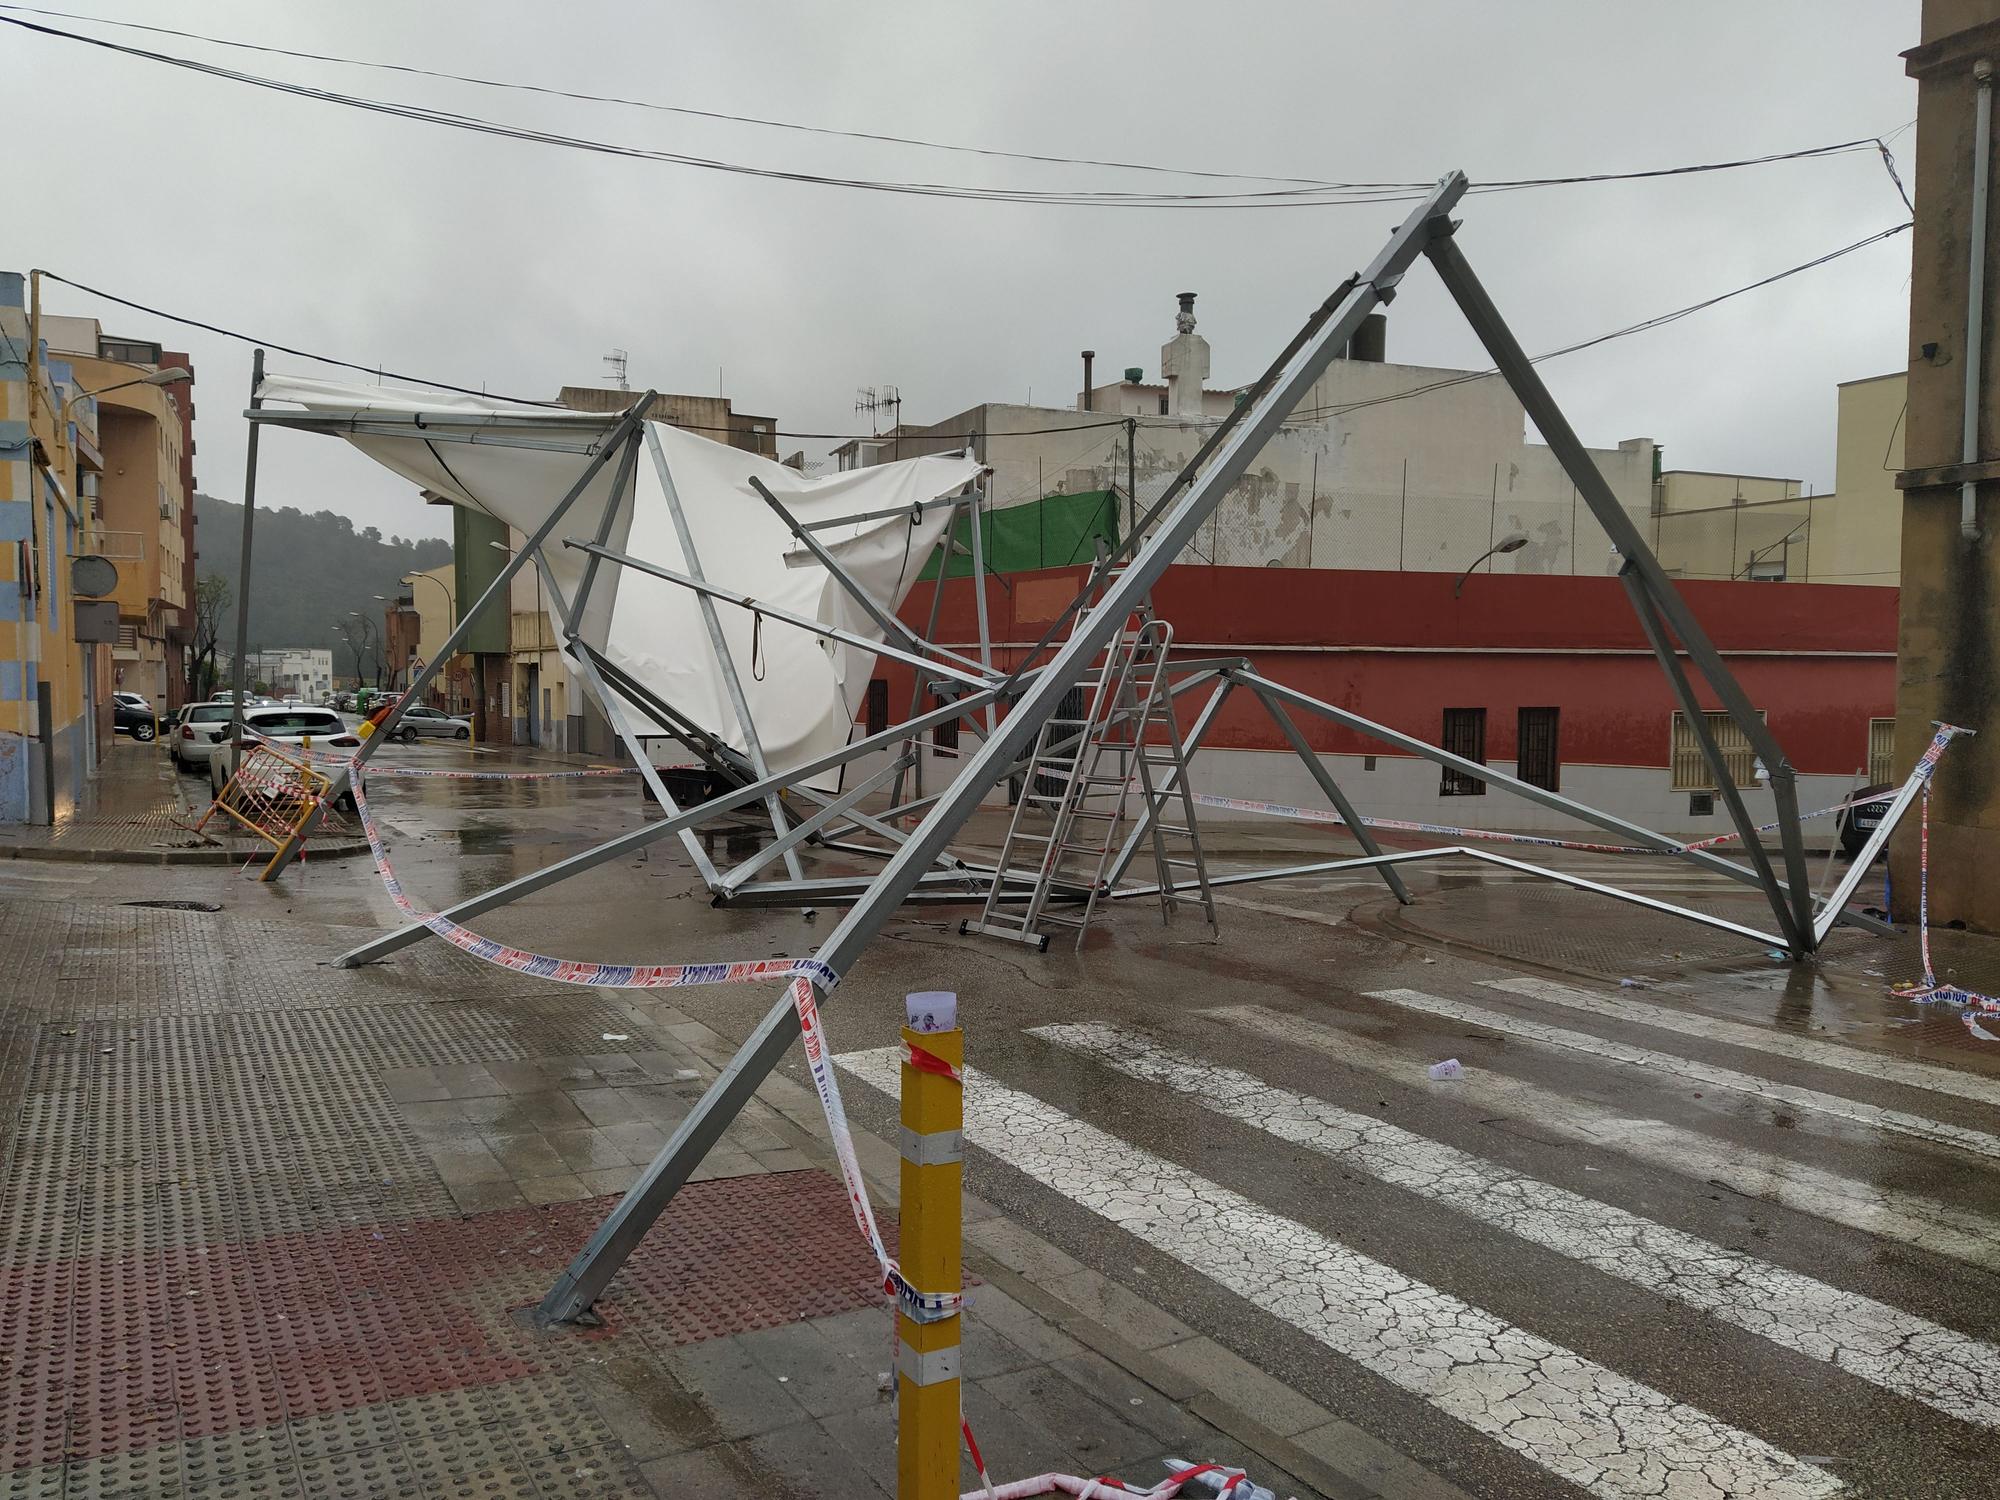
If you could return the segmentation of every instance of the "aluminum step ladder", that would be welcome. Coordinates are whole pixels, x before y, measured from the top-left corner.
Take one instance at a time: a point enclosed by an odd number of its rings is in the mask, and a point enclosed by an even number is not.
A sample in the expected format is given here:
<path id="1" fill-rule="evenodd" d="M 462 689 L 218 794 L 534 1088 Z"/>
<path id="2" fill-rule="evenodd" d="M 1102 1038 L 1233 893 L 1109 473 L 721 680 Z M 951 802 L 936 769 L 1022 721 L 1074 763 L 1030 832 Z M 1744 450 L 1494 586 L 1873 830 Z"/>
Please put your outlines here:
<path id="1" fill-rule="evenodd" d="M 1167 622 L 1136 614 L 1109 647 L 1085 709 L 1045 720 L 1036 742 L 981 917 L 961 922 L 960 933 L 1004 937 L 1046 951 L 1050 927 L 1075 928 L 1079 949 L 1106 884 L 1106 876 L 1135 797 L 1146 811 L 1163 920 L 1170 920 L 1176 905 L 1194 898 L 1173 888 L 1191 879 L 1212 929 L 1217 923 L 1187 777 L 1186 757 L 1167 688 L 1167 666 L 1173 631 Z M 1003 901 L 1003 894 L 1030 887 L 1026 903 Z"/>

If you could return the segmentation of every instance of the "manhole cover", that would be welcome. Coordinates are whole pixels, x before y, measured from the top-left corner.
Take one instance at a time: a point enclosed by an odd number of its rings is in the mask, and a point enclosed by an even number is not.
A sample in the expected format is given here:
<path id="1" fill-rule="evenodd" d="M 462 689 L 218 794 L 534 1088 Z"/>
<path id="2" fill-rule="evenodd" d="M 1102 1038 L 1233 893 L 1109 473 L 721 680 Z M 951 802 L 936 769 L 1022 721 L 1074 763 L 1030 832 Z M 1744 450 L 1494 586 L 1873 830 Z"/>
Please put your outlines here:
<path id="1" fill-rule="evenodd" d="M 221 904 L 190 900 L 155 899 L 153 900 L 137 900 L 122 902 L 122 906 L 210 913 L 218 912 L 222 909 Z"/>

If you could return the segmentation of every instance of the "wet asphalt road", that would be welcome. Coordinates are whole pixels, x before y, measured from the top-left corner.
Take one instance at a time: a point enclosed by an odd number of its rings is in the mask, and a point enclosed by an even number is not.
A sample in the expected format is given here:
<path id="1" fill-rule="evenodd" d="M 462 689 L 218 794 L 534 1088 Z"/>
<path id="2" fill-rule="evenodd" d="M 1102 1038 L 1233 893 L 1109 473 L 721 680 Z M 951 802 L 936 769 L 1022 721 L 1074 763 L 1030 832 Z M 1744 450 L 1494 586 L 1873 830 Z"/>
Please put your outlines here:
<path id="1" fill-rule="evenodd" d="M 1327 893 L 1293 886 L 1268 900 L 1313 918 L 1225 906 L 1219 944 L 1188 914 L 1165 928 L 1154 909 L 1116 908 L 1077 955 L 956 936 L 957 909 L 914 908 L 895 919 L 825 1008 L 856 1122 L 893 1137 L 893 1104 L 872 1086 L 908 989 L 957 989 L 970 1059 L 968 1185 L 1081 1260 L 1476 1495 L 1661 1494 L 1976 1496 L 2000 1491 L 2000 1065 L 1976 1052 L 1928 1053 L 1872 989 L 1805 973 L 1712 974 L 1658 990 L 1491 988 L 1521 971 L 1407 945 L 1371 920 L 1380 890 L 1345 885 Z M 808 955 L 838 915 L 712 908 L 675 844 L 666 842 L 478 920 L 480 932 L 545 953 L 617 961 L 688 961 Z M 373 794 L 406 887 L 420 903 L 441 906 L 631 826 L 640 799 L 625 780 L 519 785 L 381 780 Z M 251 887 L 228 872 L 177 870 L 169 879 L 354 929 L 391 925 L 394 913 L 365 861 L 312 864 L 288 892 Z M 735 1040 L 775 997 L 762 986 L 681 990 L 675 1004 Z M 502 765 L 428 745 L 395 756 L 416 765 Z M 1618 912 L 1579 893 L 1573 920 L 1615 925 Z M 748 833 L 714 841 L 717 861 L 755 849 Z M 1433 1083 L 1428 1064 L 1458 1058 L 1463 1078 Z M 1416 877 L 1419 900 L 1449 900 L 1435 876 Z M 810 874 L 858 869 L 822 856 Z"/>

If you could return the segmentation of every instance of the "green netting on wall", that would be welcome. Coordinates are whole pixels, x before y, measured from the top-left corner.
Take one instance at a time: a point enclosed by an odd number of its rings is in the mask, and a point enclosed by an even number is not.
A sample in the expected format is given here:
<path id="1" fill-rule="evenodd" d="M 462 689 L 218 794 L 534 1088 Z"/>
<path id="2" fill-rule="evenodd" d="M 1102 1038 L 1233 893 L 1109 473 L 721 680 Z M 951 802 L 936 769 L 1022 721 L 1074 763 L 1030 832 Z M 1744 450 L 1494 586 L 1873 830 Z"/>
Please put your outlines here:
<path id="1" fill-rule="evenodd" d="M 984 563 L 989 572 L 1004 573 L 1088 563 L 1095 559 L 1098 541 L 1115 546 L 1119 533 L 1119 508 L 1116 496 L 1110 490 L 1050 495 L 1037 502 L 985 513 L 980 519 Z M 937 578 L 941 559 L 948 559 L 946 578 L 971 576 L 972 558 L 955 547 L 933 555 L 919 576 L 923 581 Z M 969 549 L 971 520 L 963 519 L 953 528 L 953 541 Z"/>

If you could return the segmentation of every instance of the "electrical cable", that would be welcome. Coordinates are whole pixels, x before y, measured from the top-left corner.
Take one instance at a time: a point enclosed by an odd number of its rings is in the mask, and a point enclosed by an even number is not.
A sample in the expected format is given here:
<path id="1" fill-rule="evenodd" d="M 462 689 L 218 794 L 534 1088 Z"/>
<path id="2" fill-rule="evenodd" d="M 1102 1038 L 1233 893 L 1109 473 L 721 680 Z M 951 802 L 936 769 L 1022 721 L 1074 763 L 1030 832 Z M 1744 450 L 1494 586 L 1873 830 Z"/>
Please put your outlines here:
<path id="1" fill-rule="evenodd" d="M 1819 267 L 1912 229 L 1914 222 L 1906 221 L 1833 251 L 1736 288 L 1636 323 L 1531 357 L 1530 363 L 1536 364 L 1599 346 L 1608 342 L 1667 325 L 1717 305 Z M 1297 409 L 1287 419 L 1288 423 L 1316 420 L 1410 399 L 1469 382 L 1491 378 L 1499 373 L 1495 367 L 1466 372 L 1439 381 L 1358 402 Z"/>
<path id="2" fill-rule="evenodd" d="M 964 200 L 1052 206 L 1200 209 L 1243 209 L 1346 206 L 1414 201 L 1432 188 L 1428 183 L 1313 183 L 1232 193 L 1142 193 L 994 188 L 952 183 L 855 178 L 776 168 L 626 145 L 526 127 L 455 112 L 342 93 L 133 46 L 0 14 L 0 23 L 138 59 L 326 103 L 507 139 L 761 178 L 859 190 Z M 1470 192 L 1483 193 L 1612 181 L 1646 180 L 1726 170 L 1868 150 L 1888 152 L 1880 137 L 1866 137 L 1832 144 L 1727 161 L 1633 171 L 1491 181 L 1474 186 Z M 359 64 L 413 72 L 426 71 L 385 64 Z M 24 7 L 0 5 L 0 9 L 43 13 Z M 316 61 L 353 62 L 315 54 Z M 1246 180 L 1296 182 L 1301 180 L 1252 178 Z M 222 45 L 237 45 L 214 38 L 198 37 Z"/>
<path id="3" fill-rule="evenodd" d="M 370 366 L 267 340 L 120 296 L 43 269 L 39 274 L 59 283 L 138 312 L 251 345 L 263 347 L 335 367 L 394 378 L 435 389 L 563 410 L 559 403 L 504 395 Z M 1731 290 L 1633 324 L 1531 357 L 1536 364 L 1666 325 L 1719 304 L 1824 265 L 1913 228 L 1906 221 L 1841 248 Z M 1457 385 L 1495 376 L 1496 368 L 1457 374 L 1450 378 L 1360 402 L 1297 409 L 1285 420 L 1294 424 L 1414 398 Z M 1046 436 L 1125 426 L 1123 416 L 1101 421 L 1004 432 L 971 432 L 964 435 L 974 441 Z M 872 438 L 880 435 L 779 430 L 768 435 L 791 439 L 847 441 Z M 722 432 L 730 429 L 692 424 L 684 430 Z M 923 441 L 920 435 L 910 434 L 908 440 Z M 1093 454 L 1101 443 L 1085 451 Z"/>

